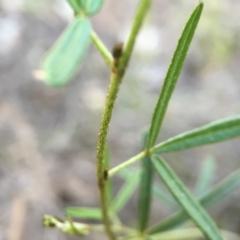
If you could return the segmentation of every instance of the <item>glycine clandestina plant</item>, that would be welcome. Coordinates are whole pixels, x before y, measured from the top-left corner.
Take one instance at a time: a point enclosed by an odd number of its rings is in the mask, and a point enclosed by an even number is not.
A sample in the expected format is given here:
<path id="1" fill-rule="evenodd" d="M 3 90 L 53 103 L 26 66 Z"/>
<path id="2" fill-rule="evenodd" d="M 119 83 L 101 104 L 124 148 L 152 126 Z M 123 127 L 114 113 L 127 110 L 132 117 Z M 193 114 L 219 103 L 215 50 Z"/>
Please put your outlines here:
<path id="1" fill-rule="evenodd" d="M 173 137 L 156 145 L 156 143 L 169 102 L 180 74 L 203 9 L 203 3 L 199 2 L 187 22 L 178 43 L 164 81 L 153 115 L 149 131 L 145 132 L 143 136 L 142 152 L 117 166 L 109 170 L 110 160 L 106 143 L 109 125 L 120 85 L 124 76 L 139 32 L 151 4 L 152 0 L 140 0 L 135 14 L 128 39 L 122 44 L 117 44 L 111 54 L 94 31 L 90 19 L 95 14 L 99 11 L 104 3 L 104 0 L 67 0 L 74 12 L 74 18 L 53 47 L 46 55 L 42 63 L 42 70 L 45 82 L 49 85 L 58 87 L 66 85 L 73 77 L 83 60 L 88 47 L 92 43 L 101 54 L 111 71 L 110 83 L 102 116 L 98 138 L 98 144 L 96 156 L 97 177 L 100 196 L 100 208 L 70 207 L 66 209 L 66 220 L 61 220 L 49 215 L 44 215 L 44 227 L 55 227 L 64 232 L 72 235 L 83 236 L 87 235 L 94 231 L 104 231 L 110 240 L 123 239 L 148 239 L 152 240 L 171 239 L 195 239 L 203 236 L 210 240 L 223 240 L 229 232 L 219 230 L 214 222 L 205 209 L 223 198 L 240 185 L 240 170 L 236 171 L 216 186 L 211 187 L 211 178 L 215 166 L 213 159 L 208 159 L 204 162 L 200 179 L 197 189 L 198 197 L 194 197 L 163 158 L 161 154 L 185 149 L 226 140 L 240 135 L 240 115 L 213 122 L 209 124 Z M 125 226 L 118 217 L 118 213 L 126 203 L 139 183 L 139 210 L 138 223 L 135 229 Z M 152 197 L 160 197 L 162 201 L 175 210 L 175 214 L 149 228 L 148 226 Z M 114 199 L 111 192 L 111 178 L 118 173 L 126 180 Z M 169 191 L 170 195 L 156 185 L 153 181 L 154 172 L 158 175 Z M 99 220 L 101 224 L 90 224 L 71 221 L 73 218 Z M 186 228 L 176 228 L 188 220 L 195 222 L 196 227 Z M 128 166 L 141 160 L 141 169 L 131 171 Z"/>

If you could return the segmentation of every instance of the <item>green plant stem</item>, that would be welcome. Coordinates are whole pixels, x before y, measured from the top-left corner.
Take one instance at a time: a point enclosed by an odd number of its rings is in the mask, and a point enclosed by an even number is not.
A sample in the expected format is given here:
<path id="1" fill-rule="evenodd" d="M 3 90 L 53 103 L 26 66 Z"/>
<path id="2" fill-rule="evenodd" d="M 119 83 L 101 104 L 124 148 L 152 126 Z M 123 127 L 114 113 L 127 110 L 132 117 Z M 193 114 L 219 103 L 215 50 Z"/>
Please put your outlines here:
<path id="1" fill-rule="evenodd" d="M 92 42 L 96 48 L 100 53 L 109 67 L 111 68 L 113 67 L 113 63 L 114 61 L 112 55 L 108 50 L 96 33 L 92 30 L 91 34 L 91 38 Z"/>
<path id="2" fill-rule="evenodd" d="M 97 36 L 93 31 L 91 35 L 93 42 L 104 58 L 108 64 L 111 64 L 112 74 L 110 84 L 102 118 L 99 132 L 97 152 L 97 172 L 98 184 L 100 192 L 100 199 L 102 214 L 106 232 L 110 240 L 115 240 L 116 238 L 112 229 L 111 226 L 108 208 L 108 203 L 106 187 L 106 180 L 104 174 L 104 152 L 106 147 L 106 143 L 109 126 L 115 102 L 119 88 L 127 66 L 130 59 L 131 55 L 135 42 L 137 36 L 141 27 L 145 17 L 148 9 L 152 0 L 141 0 L 138 7 L 132 26 L 130 34 L 122 54 L 117 58 L 119 59 L 114 59 L 114 65 L 109 55 L 109 54 L 105 47 Z"/>
<path id="3" fill-rule="evenodd" d="M 137 155 L 131 158 L 115 167 L 110 170 L 109 169 L 108 176 L 111 177 L 112 177 L 118 172 L 122 169 L 123 169 L 132 164 L 140 160 L 145 156 L 145 152 L 142 152 Z"/>
<path id="4" fill-rule="evenodd" d="M 120 76 L 123 76 L 124 74 L 129 61 L 134 47 L 137 36 L 140 30 L 146 16 L 148 10 L 152 1 L 153 0 L 141 0 L 136 11 L 136 13 L 134 17 L 134 21 L 133 21 L 131 29 L 130 34 L 126 43 L 124 47 L 124 49 L 122 57 L 120 60 L 119 67 L 119 72 Z"/>
<path id="5" fill-rule="evenodd" d="M 112 73 L 111 79 L 110 83 L 107 97 L 103 113 L 99 132 L 97 152 L 97 172 L 98 184 L 100 192 L 100 201 L 103 219 L 106 231 L 109 237 L 109 239 L 115 240 L 116 238 L 111 228 L 110 217 L 109 218 L 108 205 L 108 195 L 106 186 L 107 180 L 104 175 L 104 152 L 106 147 L 106 143 L 109 126 L 115 102 L 119 88 L 121 82 L 118 76 L 114 73 Z"/>

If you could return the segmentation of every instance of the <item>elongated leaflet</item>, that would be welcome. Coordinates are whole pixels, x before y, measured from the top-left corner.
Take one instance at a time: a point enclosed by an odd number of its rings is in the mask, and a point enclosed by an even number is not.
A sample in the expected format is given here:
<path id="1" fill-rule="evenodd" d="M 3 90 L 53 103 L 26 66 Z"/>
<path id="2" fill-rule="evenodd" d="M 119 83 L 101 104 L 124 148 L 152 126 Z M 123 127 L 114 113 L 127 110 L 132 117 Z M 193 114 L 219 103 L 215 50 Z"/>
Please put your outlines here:
<path id="1" fill-rule="evenodd" d="M 200 18 L 203 7 L 203 3 L 200 3 L 196 8 L 189 19 L 185 27 L 181 37 L 179 41 L 166 76 L 164 82 L 158 101 L 153 114 L 150 130 L 147 146 L 149 150 L 155 143 L 159 134 L 162 124 L 168 105 L 170 99 L 174 90 L 181 71 L 186 58 L 189 47 L 194 35 L 198 22 Z"/>
<path id="2" fill-rule="evenodd" d="M 222 141 L 239 136 L 240 136 L 240 116 L 232 117 L 216 121 L 199 128 L 192 130 L 176 136 L 155 146 L 152 151 L 156 153 L 161 153 L 177 151 L 195 147 L 207 144 L 214 143 Z"/>
<path id="3" fill-rule="evenodd" d="M 62 35 L 45 57 L 42 64 L 43 71 L 45 72 L 45 82 L 52 86 L 63 86 L 67 84 L 71 79 L 76 72 L 80 65 L 84 57 L 90 41 L 90 36 L 91 26 L 90 22 L 87 18 L 83 17 L 77 17 L 66 29 Z"/>
<path id="4" fill-rule="evenodd" d="M 220 201 L 227 196 L 233 191 L 240 186 L 240 170 L 237 170 L 228 177 L 221 182 L 208 192 L 206 193 L 202 196 L 197 199 L 203 207 L 207 208 L 208 207 Z M 185 211 L 181 210 L 176 213 L 158 224 L 157 224 L 149 229 L 148 228 L 148 233 L 152 234 L 155 233 L 166 231 L 170 229 L 174 228 L 179 225 L 184 223 L 185 221 L 189 220 L 189 216 L 187 215 Z"/>
<path id="5" fill-rule="evenodd" d="M 153 147 L 150 151 L 157 154 L 178 151 L 199 146 L 207 144 L 215 143 L 226 140 L 236 137 L 240 136 L 240 116 L 236 116 L 228 118 L 219 120 L 211 123 L 199 128 L 186 132 L 171 138 Z M 144 155 L 144 152 L 142 152 L 137 155 L 117 166 L 109 171 L 109 175 L 112 176 L 117 172 L 123 168 L 128 166 L 142 159 Z"/>
<path id="6" fill-rule="evenodd" d="M 189 191 L 166 162 L 161 158 L 153 155 L 152 160 L 153 164 L 157 173 L 176 200 L 182 207 L 203 233 L 207 239 L 212 240 L 223 240 L 223 239 L 217 227 L 211 218 L 205 210 L 197 201 L 191 194 Z"/>
<path id="7" fill-rule="evenodd" d="M 154 171 L 150 156 L 147 155 L 147 152 L 146 155 L 142 160 L 141 169 L 141 178 L 139 186 L 139 192 L 138 217 L 138 228 L 140 232 L 144 232 L 148 225 L 148 221 L 149 219 L 151 206 L 152 192 L 152 185 L 153 175 Z M 142 144 L 142 148 L 145 149 L 147 141 L 148 135 L 148 131 L 143 133 L 143 137 Z"/>

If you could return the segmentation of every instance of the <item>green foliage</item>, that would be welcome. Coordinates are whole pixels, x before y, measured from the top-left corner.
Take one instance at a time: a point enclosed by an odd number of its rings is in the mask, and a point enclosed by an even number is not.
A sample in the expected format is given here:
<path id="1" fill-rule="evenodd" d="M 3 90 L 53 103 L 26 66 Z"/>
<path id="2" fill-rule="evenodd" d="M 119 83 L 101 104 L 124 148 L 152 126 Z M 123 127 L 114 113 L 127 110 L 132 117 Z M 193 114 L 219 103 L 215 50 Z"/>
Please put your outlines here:
<path id="1" fill-rule="evenodd" d="M 227 178 L 225 179 L 220 183 L 202 196 L 198 197 L 197 199 L 203 207 L 207 208 L 220 201 L 227 196 L 238 187 L 240 187 L 240 170 L 238 170 L 233 173 Z M 152 233 L 162 232 L 176 227 L 181 224 L 182 224 L 188 220 L 189 220 L 189 216 L 187 215 L 185 211 L 181 210 L 158 224 L 157 224 L 149 229 L 148 230 L 149 233 L 154 234 Z"/>
<path id="2" fill-rule="evenodd" d="M 42 66 L 46 84 L 57 87 L 66 85 L 76 73 L 82 62 L 90 42 L 95 46 L 111 70 L 110 82 L 98 137 L 97 160 L 97 178 L 100 195 L 100 208 L 70 207 L 66 209 L 66 221 L 48 215 L 44 216 L 44 226 L 57 228 L 61 231 L 72 235 L 83 236 L 93 231 L 98 232 L 105 231 L 109 240 L 146 239 L 154 240 L 173 239 L 193 239 L 204 236 L 209 240 L 219 240 L 223 238 L 214 221 L 204 209 L 220 201 L 240 185 L 240 170 L 238 170 L 212 189 L 212 179 L 216 163 L 210 159 L 205 161 L 195 190 L 198 197 L 194 197 L 168 164 L 161 158 L 156 155 L 200 146 L 227 140 L 240 135 L 240 116 L 233 117 L 217 121 L 173 137 L 156 145 L 155 144 L 161 128 L 168 105 L 180 75 L 203 9 L 203 3 L 199 2 L 186 24 L 175 51 L 166 75 L 163 86 L 158 99 L 151 122 L 149 134 L 144 135 L 143 151 L 135 156 L 111 169 L 111 161 L 107 147 L 107 138 L 109 126 L 118 92 L 129 62 L 138 35 L 151 4 L 152 0 L 140 0 L 133 21 L 129 36 L 126 43 L 117 45 L 119 55 L 113 57 L 91 27 L 90 17 L 100 10 L 104 2 L 103 0 L 67 0 L 75 13 L 73 20 L 53 47 L 45 56 Z M 139 183 L 139 190 L 138 229 L 133 229 L 128 227 L 118 218 L 118 214 L 123 208 L 133 194 Z M 174 210 L 178 210 L 175 214 L 147 229 L 151 207 L 151 198 L 156 197 Z M 111 179 L 119 170 L 125 182 L 114 198 L 112 191 Z M 157 186 L 152 180 L 155 171 L 169 191 L 171 195 Z M 174 229 L 188 220 L 194 222 L 199 229 L 185 228 L 176 230 Z M 96 224 L 86 224 L 72 221 L 71 217 L 82 219 L 89 219 L 102 222 Z M 126 169 L 129 165 L 141 160 L 141 169 Z"/>
<path id="3" fill-rule="evenodd" d="M 199 128 L 192 130 L 176 136 L 155 146 L 153 150 L 156 153 L 163 153 L 177 151 L 195 147 L 207 144 L 215 143 L 239 136 L 240 134 L 240 116 L 236 116 L 216 121 Z"/>
<path id="4" fill-rule="evenodd" d="M 89 44 L 90 40 L 91 25 L 88 19 L 84 17 L 77 17 L 67 28 L 64 32 L 60 38 L 53 47 L 46 55 L 43 61 L 42 65 L 45 76 L 45 80 L 47 84 L 58 87 L 66 85 L 71 79 L 80 65 L 84 57 Z"/>
<path id="5" fill-rule="evenodd" d="M 144 231 L 147 227 L 149 219 L 151 203 L 152 194 L 152 190 L 153 172 L 153 166 L 150 158 L 146 153 L 146 156 L 142 159 L 141 174 L 141 178 L 139 184 L 139 193 L 138 220 L 139 224 L 138 227 L 140 232 L 144 232 Z M 143 149 L 147 148 L 146 147 L 148 135 L 148 131 L 143 134 Z"/>
<path id="6" fill-rule="evenodd" d="M 157 173 L 176 200 L 182 207 L 205 235 L 207 239 L 218 240 L 223 239 L 220 234 L 214 222 L 207 213 L 191 194 L 189 191 L 177 176 L 174 172 L 162 158 L 153 155 L 152 160 Z"/>
<path id="7" fill-rule="evenodd" d="M 147 148 L 149 149 L 155 144 L 165 115 L 169 101 L 171 97 L 175 87 L 188 52 L 189 47 L 192 40 L 200 18 L 202 12 L 203 6 L 201 2 L 196 8 L 192 14 L 185 27 L 174 54 L 166 76 L 164 82 L 154 113 L 152 120 L 151 125 L 149 136 L 147 144 Z"/>

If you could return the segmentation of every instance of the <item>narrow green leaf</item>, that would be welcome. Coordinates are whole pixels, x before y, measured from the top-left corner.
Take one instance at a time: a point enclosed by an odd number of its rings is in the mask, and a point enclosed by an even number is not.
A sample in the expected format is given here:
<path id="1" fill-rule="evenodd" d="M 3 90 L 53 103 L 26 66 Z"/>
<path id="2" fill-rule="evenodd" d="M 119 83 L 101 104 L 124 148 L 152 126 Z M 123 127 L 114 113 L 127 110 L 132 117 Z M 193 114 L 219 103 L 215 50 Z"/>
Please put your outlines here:
<path id="1" fill-rule="evenodd" d="M 236 116 L 234 117 L 228 118 L 216 121 L 204 126 L 184 133 L 176 136 L 155 146 L 153 149 L 153 152 L 158 153 L 172 152 L 203 145 L 222 141 L 239 136 L 240 136 L 240 116 Z"/>
<path id="2" fill-rule="evenodd" d="M 194 35 L 197 26 L 200 18 L 203 7 L 203 3 L 200 3 L 196 8 L 189 19 L 184 29 L 181 37 L 179 41 L 176 49 L 166 76 L 164 82 L 157 104 L 155 108 L 151 124 L 150 132 L 148 140 L 147 147 L 149 149 L 154 145 L 156 141 L 161 128 L 162 123 L 167 109 L 168 104 L 173 92 L 182 69 L 184 62 L 186 58 L 189 47 Z"/>
<path id="3" fill-rule="evenodd" d="M 101 8 L 103 6 L 104 0 L 77 0 L 79 1 L 83 11 L 88 15 L 93 15 L 97 13 Z"/>
<path id="4" fill-rule="evenodd" d="M 202 164 L 202 167 L 199 178 L 196 188 L 196 196 L 200 196 L 207 192 L 211 187 L 212 182 L 214 174 L 215 167 L 215 163 L 214 158 L 210 157 L 209 157 L 205 159 Z"/>
<path id="5" fill-rule="evenodd" d="M 148 224 L 151 206 L 152 192 L 153 171 L 153 166 L 150 157 L 146 155 L 141 161 L 141 177 L 139 185 L 139 192 L 138 217 L 138 228 L 140 232 L 142 232 L 146 229 Z M 148 135 L 148 131 L 146 131 L 143 135 L 143 149 L 146 147 Z"/>
<path id="6" fill-rule="evenodd" d="M 125 182 L 119 191 L 117 195 L 113 201 L 111 207 L 109 208 L 116 212 L 119 212 L 125 205 L 132 195 L 137 186 L 137 184 L 139 180 L 140 175 L 140 171 L 139 170 L 135 170 L 132 174 L 128 176 Z"/>
<path id="7" fill-rule="evenodd" d="M 65 209 L 66 214 L 70 216 L 71 217 L 81 218 L 86 219 L 98 219 L 96 220 L 102 219 L 102 217 L 101 210 L 98 208 L 89 208 L 73 207 L 69 207 Z"/>
<path id="8" fill-rule="evenodd" d="M 80 67 L 80 63 L 82 62 L 89 44 L 90 40 L 91 23 L 87 18 L 81 17 L 77 17 L 67 28 L 53 47 L 47 54 L 44 59 L 42 66 L 43 70 L 45 74 L 45 79 L 46 83 L 52 86 L 62 86 L 68 83 L 69 81 Z"/>
<path id="9" fill-rule="evenodd" d="M 240 170 L 237 170 L 217 185 L 207 193 L 206 193 L 202 196 L 198 198 L 198 200 L 203 207 L 207 208 L 223 199 L 223 198 L 227 196 L 238 187 L 240 186 Z M 185 211 L 182 210 L 171 216 L 165 220 L 156 225 L 152 227 L 147 231 L 151 234 L 153 234 L 159 232 L 166 231 L 170 229 L 174 228 L 179 225 L 184 223 L 185 221 L 189 220 L 189 216 L 187 215 Z"/>
<path id="10" fill-rule="evenodd" d="M 139 223 L 138 227 L 139 231 L 143 232 L 147 227 L 148 223 L 151 205 L 152 193 L 152 188 L 153 168 L 152 163 L 150 158 L 149 157 L 145 157 L 141 160 L 142 164 L 142 174 L 141 179 L 139 185 L 139 198 L 138 215 L 139 213 L 138 219 Z"/>
<path id="11" fill-rule="evenodd" d="M 67 1 L 75 13 L 79 13 L 81 10 L 81 6 L 79 0 L 67 0 Z"/>
<path id="12" fill-rule="evenodd" d="M 159 176 L 172 194 L 178 202 L 183 208 L 203 233 L 207 239 L 212 240 L 223 240 L 223 239 L 217 227 L 211 218 L 205 210 L 195 198 L 191 194 L 189 191 L 164 160 L 157 156 L 153 156 L 152 159 L 153 164 Z"/>

